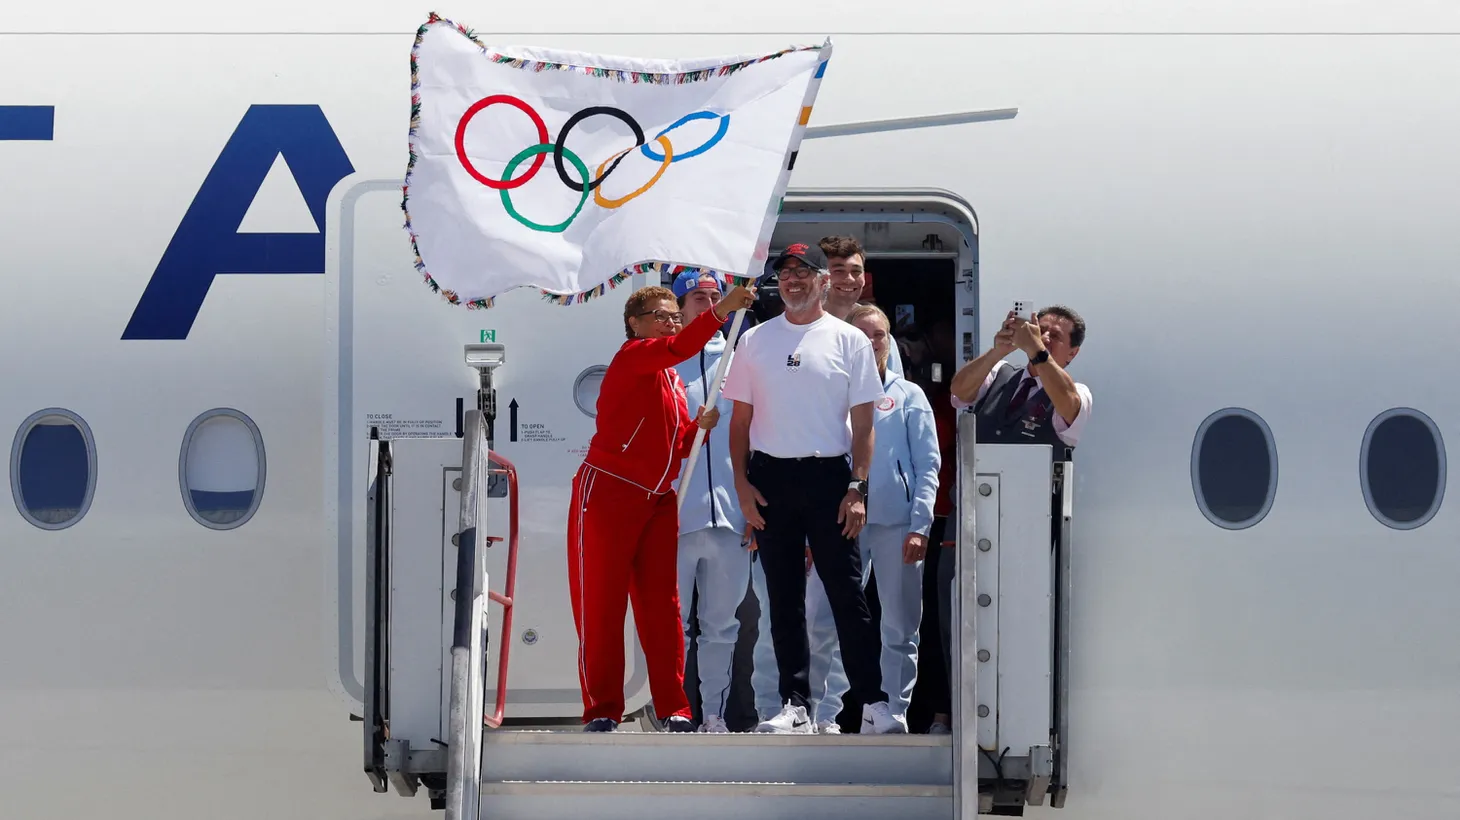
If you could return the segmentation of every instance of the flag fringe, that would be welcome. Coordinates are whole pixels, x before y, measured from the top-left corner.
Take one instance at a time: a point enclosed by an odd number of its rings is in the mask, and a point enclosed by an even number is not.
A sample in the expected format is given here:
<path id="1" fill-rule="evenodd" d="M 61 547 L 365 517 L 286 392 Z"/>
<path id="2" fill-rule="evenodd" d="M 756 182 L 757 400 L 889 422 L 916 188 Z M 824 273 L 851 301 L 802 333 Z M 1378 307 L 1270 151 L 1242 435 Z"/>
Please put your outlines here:
<path id="1" fill-rule="evenodd" d="M 634 275 L 645 274 L 658 274 L 661 279 L 666 272 L 675 276 L 687 271 L 711 274 L 729 282 L 733 286 L 748 286 L 756 277 L 731 274 L 699 266 L 660 262 L 643 262 L 623 268 L 613 275 L 604 283 L 581 292 L 569 294 L 561 294 L 539 289 L 544 301 L 559 305 L 581 304 L 604 295 L 610 290 L 614 289 Z"/>
<path id="2" fill-rule="evenodd" d="M 620 82 L 664 85 L 693 83 L 730 75 L 749 66 L 801 51 L 820 51 L 821 45 L 791 47 L 762 57 L 721 66 L 676 73 L 635 72 L 591 66 L 581 66 L 514 58 L 492 52 L 476 36 L 474 30 L 430 12 L 427 21 L 418 28 L 409 59 L 411 78 L 410 126 L 408 134 L 409 160 L 402 190 L 401 208 L 405 218 L 404 225 L 410 239 L 415 268 L 429 287 L 452 305 L 463 305 L 469 309 L 489 309 L 495 304 L 495 298 L 478 297 L 463 299 L 457 292 L 441 287 L 429 273 L 420 252 L 417 235 L 413 228 L 408 205 L 411 181 L 418 158 L 417 139 L 421 121 L 421 101 L 418 52 L 429 28 L 434 25 L 446 25 L 475 43 L 493 63 L 531 71 L 573 71 Z M 698 270 L 716 275 L 736 286 L 747 285 L 758 277 L 736 275 L 693 266 L 656 262 L 643 262 L 622 269 L 597 286 L 578 293 L 561 294 L 539 289 L 543 300 L 562 305 L 580 304 L 603 295 L 637 274 L 672 272 L 676 275 L 686 270 Z"/>
<path id="3" fill-rule="evenodd" d="M 536 72 L 549 71 L 570 71 L 622 82 L 640 84 L 682 84 L 705 81 L 718 76 L 729 76 L 749 66 L 801 51 L 820 51 L 824 45 L 795 46 L 756 58 L 719 66 L 674 73 L 662 72 L 639 72 L 534 60 L 514 57 L 489 50 L 488 46 L 478 39 L 474 30 L 431 12 L 426 22 L 418 30 L 417 47 L 429 26 L 440 24 L 454 29 L 481 49 L 488 59 L 497 64 Z M 412 65 L 413 81 L 416 65 L 413 47 Z"/>

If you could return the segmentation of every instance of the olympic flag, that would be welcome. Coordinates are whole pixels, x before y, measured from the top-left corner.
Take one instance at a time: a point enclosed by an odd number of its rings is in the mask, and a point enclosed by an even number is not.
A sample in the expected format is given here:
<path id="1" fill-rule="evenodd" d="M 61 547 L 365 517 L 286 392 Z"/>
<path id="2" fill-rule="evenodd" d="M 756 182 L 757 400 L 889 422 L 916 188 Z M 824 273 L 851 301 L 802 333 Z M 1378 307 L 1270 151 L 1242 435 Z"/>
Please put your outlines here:
<path id="1" fill-rule="evenodd" d="M 489 308 L 496 295 L 521 286 L 536 287 L 554 300 L 569 303 L 599 295 L 632 275 L 697 266 L 734 279 L 759 274 L 831 47 L 830 42 L 752 56 L 689 60 L 638 59 L 485 44 L 469 29 L 433 14 L 419 30 L 411 56 L 412 86 L 411 157 L 405 181 L 403 208 L 419 271 L 450 303 Z"/>

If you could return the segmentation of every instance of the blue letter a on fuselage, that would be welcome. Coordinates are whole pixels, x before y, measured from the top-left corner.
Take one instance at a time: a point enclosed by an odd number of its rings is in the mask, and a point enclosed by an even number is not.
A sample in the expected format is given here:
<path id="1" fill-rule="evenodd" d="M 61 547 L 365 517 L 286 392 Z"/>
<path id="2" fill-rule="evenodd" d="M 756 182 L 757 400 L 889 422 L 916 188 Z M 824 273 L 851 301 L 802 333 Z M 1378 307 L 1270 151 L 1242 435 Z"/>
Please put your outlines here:
<path id="1" fill-rule="evenodd" d="M 325 254 L 325 205 L 330 190 L 354 169 L 320 107 L 313 105 L 251 105 L 219 155 L 179 225 L 141 297 L 121 338 L 126 339 L 186 339 L 217 274 L 323 274 Z M 283 154 L 319 232 L 310 234 L 240 234 L 237 230 L 278 155 Z"/>

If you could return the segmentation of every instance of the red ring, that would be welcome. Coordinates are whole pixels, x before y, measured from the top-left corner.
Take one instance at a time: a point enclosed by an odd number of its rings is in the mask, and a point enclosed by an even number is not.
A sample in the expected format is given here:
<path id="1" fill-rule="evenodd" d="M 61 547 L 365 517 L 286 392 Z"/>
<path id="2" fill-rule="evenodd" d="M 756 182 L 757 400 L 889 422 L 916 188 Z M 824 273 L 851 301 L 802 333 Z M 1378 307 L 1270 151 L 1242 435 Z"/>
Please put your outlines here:
<path id="1" fill-rule="evenodd" d="M 458 159 L 470 175 L 478 181 L 492 189 L 501 190 L 508 190 L 516 188 L 528 182 L 539 170 L 545 162 L 546 154 L 538 154 L 526 173 L 517 179 L 508 181 L 498 181 L 485 176 L 476 170 L 466 155 L 464 141 L 467 125 L 476 114 L 492 104 L 501 103 L 512 105 L 527 114 L 532 120 L 538 131 L 538 144 L 545 144 L 549 143 L 547 130 L 543 120 L 534 109 L 520 99 L 509 95 L 498 94 L 485 97 L 469 107 L 460 120 L 455 135 L 455 148 Z"/>

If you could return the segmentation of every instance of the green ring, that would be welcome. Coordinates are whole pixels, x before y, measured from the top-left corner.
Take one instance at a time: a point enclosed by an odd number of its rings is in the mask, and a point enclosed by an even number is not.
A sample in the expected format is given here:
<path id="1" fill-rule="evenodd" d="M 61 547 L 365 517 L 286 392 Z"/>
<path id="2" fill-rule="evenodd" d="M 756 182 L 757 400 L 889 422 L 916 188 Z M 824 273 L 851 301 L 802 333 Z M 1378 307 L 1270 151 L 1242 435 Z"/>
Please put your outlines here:
<path id="1" fill-rule="evenodd" d="M 579 173 L 584 184 L 580 201 L 571 215 L 563 222 L 550 226 L 533 222 L 520 215 L 513 207 L 508 189 L 501 189 L 500 194 L 504 208 L 508 214 L 522 225 L 538 231 L 559 233 L 564 231 L 574 220 L 580 212 L 590 194 L 590 188 L 588 184 L 590 177 L 588 170 L 579 157 L 567 148 L 563 148 L 562 153 Z M 514 172 L 523 161 L 536 155 L 549 153 L 555 150 L 555 146 L 551 144 L 540 144 L 525 149 L 512 158 L 505 167 L 502 182 L 510 181 Z"/>

